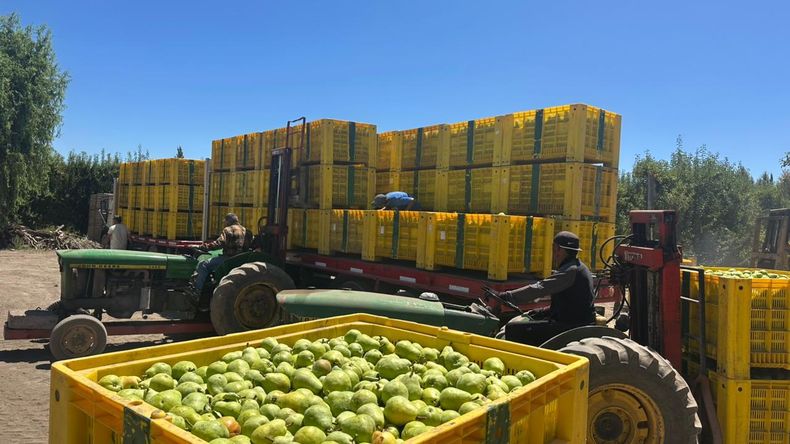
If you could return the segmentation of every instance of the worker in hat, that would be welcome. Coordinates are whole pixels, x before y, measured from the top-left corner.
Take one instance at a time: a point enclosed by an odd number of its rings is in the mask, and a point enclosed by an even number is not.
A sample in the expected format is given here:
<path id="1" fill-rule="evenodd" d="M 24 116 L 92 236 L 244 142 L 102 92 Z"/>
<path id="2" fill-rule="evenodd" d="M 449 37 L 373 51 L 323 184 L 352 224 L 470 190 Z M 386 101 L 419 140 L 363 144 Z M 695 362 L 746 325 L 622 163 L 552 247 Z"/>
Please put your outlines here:
<path id="1" fill-rule="evenodd" d="M 252 235 L 245 227 L 241 225 L 238 216 L 233 213 L 229 213 L 224 218 L 225 226 L 219 237 L 214 241 L 203 243 L 202 247 L 206 249 L 211 249 L 222 248 L 222 254 L 200 262 L 197 267 L 194 285 L 194 290 L 198 296 L 201 294 L 205 282 L 209 275 L 228 259 L 236 255 L 249 249 L 252 241 Z"/>
<path id="2" fill-rule="evenodd" d="M 548 308 L 530 311 L 526 315 L 516 318 L 507 324 L 499 336 L 518 342 L 534 345 L 538 345 L 563 332 L 580 326 L 594 324 L 595 320 L 595 313 L 593 304 L 594 292 L 593 276 L 588 267 L 578 259 L 577 254 L 581 251 L 579 237 L 572 232 L 562 231 L 555 236 L 552 249 L 554 271 L 552 275 L 540 281 L 517 289 L 496 293 L 500 297 L 517 305 L 528 304 L 550 296 L 552 302 Z"/>
<path id="3" fill-rule="evenodd" d="M 386 194 L 377 194 L 371 204 L 374 209 L 388 210 L 386 209 L 407 211 L 411 210 L 416 211 L 420 209 L 419 206 L 414 197 L 409 196 L 409 194 L 401 191 L 394 191 Z"/>

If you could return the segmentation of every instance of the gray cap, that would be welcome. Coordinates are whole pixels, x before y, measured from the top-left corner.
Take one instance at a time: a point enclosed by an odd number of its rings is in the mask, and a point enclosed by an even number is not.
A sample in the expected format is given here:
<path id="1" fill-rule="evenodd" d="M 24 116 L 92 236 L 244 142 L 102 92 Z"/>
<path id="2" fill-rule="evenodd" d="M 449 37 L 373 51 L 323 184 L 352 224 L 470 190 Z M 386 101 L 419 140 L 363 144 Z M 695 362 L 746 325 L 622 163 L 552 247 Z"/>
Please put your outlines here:
<path id="1" fill-rule="evenodd" d="M 580 241 L 579 237 L 575 234 L 571 232 L 567 231 L 560 231 L 554 238 L 553 242 L 560 247 L 568 250 L 577 251 L 583 251 L 580 247 Z"/>

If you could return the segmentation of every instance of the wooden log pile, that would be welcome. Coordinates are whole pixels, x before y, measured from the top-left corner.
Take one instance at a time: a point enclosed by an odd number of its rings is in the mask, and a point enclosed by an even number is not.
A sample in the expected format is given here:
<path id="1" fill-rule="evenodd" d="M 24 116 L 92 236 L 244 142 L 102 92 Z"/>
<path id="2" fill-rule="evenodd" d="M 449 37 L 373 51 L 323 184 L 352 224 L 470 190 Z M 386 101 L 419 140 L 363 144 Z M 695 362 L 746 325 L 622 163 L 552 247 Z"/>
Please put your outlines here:
<path id="1" fill-rule="evenodd" d="M 20 247 L 26 246 L 33 249 L 40 250 L 67 249 L 91 249 L 102 248 L 99 243 L 92 241 L 81 235 L 63 230 L 63 225 L 49 229 L 34 229 L 21 225 L 11 225 L 7 231 L 7 237 L 11 239 L 11 244 Z"/>

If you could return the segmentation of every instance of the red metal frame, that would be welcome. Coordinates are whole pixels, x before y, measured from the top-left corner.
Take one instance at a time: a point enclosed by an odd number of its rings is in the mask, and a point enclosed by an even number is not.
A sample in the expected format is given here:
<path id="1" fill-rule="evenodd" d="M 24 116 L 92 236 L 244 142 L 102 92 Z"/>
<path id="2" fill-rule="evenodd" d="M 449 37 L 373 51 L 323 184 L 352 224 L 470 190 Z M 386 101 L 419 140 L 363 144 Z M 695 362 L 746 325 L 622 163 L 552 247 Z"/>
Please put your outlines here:
<path id="1" fill-rule="evenodd" d="M 215 330 L 210 322 L 187 321 L 159 320 L 139 320 L 135 321 L 119 321 L 105 322 L 104 325 L 109 336 L 122 335 L 151 334 L 190 334 L 209 333 L 213 334 Z M 7 324 L 4 328 L 4 340 L 17 339 L 46 339 L 50 337 L 51 330 L 47 329 L 8 329 Z"/>
<path id="2" fill-rule="evenodd" d="M 129 241 L 149 245 L 180 249 L 187 249 L 201 246 L 203 241 L 195 240 L 179 240 L 159 239 L 143 236 L 133 235 L 129 234 Z"/>

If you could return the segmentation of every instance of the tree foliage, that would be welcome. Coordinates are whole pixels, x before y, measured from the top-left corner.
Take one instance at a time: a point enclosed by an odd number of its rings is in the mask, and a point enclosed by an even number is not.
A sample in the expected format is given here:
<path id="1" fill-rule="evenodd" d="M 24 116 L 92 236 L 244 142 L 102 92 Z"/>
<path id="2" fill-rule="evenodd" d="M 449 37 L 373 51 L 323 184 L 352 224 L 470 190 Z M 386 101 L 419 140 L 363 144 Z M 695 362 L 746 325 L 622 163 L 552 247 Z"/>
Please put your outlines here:
<path id="1" fill-rule="evenodd" d="M 46 191 L 53 150 L 51 144 L 60 127 L 65 93 L 69 78 L 58 66 L 52 44 L 51 32 L 45 27 L 22 27 L 18 15 L 12 14 L 8 16 L 0 16 L 0 209 L 0 226 L 4 226 L 19 216 L 20 211 L 36 196 Z"/>
<path id="2" fill-rule="evenodd" d="M 764 174 L 755 181 L 744 167 L 707 150 L 704 146 L 692 153 L 686 152 L 679 145 L 669 160 L 658 160 L 648 153 L 643 157 L 638 157 L 632 171 L 621 175 L 618 194 L 618 233 L 630 232 L 628 225 L 628 212 L 633 209 L 647 209 L 646 194 L 648 177 L 652 176 L 656 184 L 656 209 L 677 209 L 679 216 L 679 239 L 684 248 L 684 254 L 696 257 L 702 265 L 748 265 L 754 228 L 758 216 L 767 209 L 788 206 L 790 202 L 790 176 L 786 172 L 778 181 L 768 174 Z"/>

